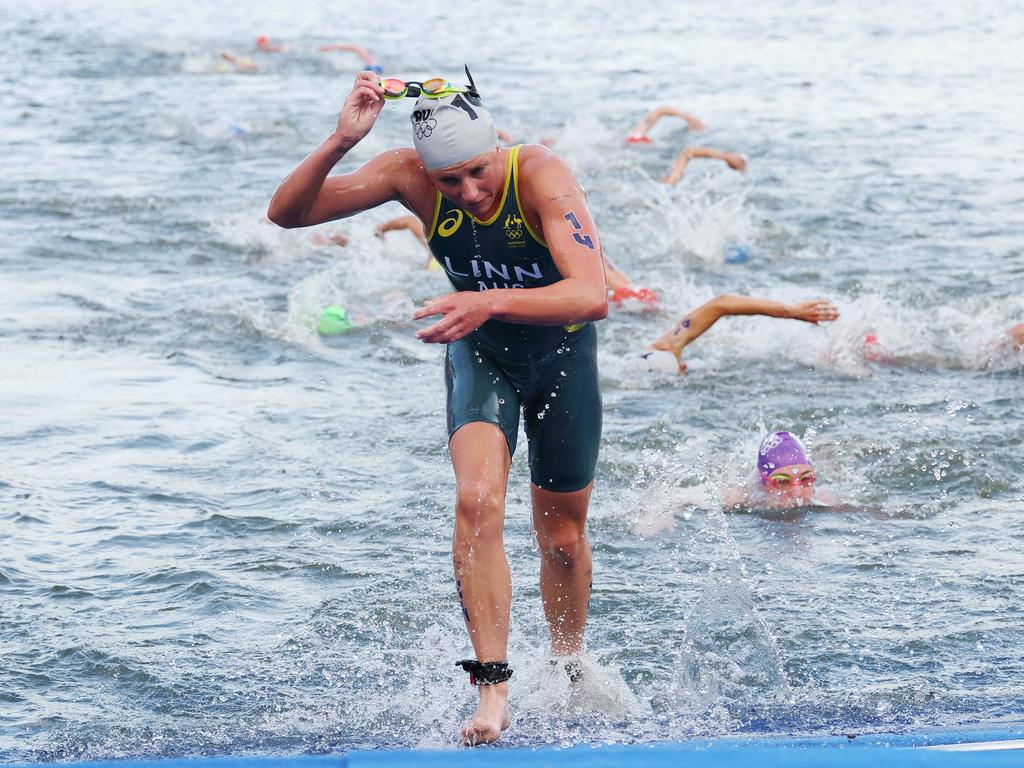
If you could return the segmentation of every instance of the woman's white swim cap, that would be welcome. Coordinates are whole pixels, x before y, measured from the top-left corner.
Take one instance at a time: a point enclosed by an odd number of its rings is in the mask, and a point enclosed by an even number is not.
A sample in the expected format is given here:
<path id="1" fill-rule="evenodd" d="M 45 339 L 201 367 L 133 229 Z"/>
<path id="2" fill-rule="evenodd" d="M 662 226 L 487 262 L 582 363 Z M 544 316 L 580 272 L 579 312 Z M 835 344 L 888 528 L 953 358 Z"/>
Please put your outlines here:
<path id="1" fill-rule="evenodd" d="M 455 93 L 438 98 L 432 98 L 422 94 L 418 99 L 411 117 L 414 145 L 426 169 L 435 170 L 464 162 L 498 147 L 497 128 L 489 111 L 482 104 L 479 98 L 468 93 Z"/>

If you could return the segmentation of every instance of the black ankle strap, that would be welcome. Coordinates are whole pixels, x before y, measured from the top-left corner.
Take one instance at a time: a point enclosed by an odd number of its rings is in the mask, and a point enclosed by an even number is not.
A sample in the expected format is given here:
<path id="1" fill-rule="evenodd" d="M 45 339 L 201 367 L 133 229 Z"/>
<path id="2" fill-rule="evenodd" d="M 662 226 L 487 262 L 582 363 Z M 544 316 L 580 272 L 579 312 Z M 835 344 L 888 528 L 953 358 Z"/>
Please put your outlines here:
<path id="1" fill-rule="evenodd" d="M 581 663 L 577 659 L 571 658 L 566 659 L 561 657 L 556 657 L 549 660 L 550 665 L 556 667 L 564 663 L 564 669 L 570 681 L 574 683 L 578 682 L 583 679 L 584 673 Z"/>
<path id="2" fill-rule="evenodd" d="M 490 685 L 505 682 L 512 676 L 513 672 L 507 662 L 480 662 L 473 659 L 455 662 L 457 667 L 462 667 L 470 676 L 470 685 Z"/>

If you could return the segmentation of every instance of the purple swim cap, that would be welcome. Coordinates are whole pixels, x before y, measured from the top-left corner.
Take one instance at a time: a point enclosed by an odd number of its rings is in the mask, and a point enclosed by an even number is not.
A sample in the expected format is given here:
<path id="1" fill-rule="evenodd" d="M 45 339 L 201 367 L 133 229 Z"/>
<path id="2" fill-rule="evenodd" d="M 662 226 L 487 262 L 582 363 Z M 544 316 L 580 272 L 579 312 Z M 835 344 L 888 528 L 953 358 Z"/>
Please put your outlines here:
<path id="1" fill-rule="evenodd" d="M 793 435 L 786 431 L 776 431 L 765 436 L 760 445 L 758 456 L 758 469 L 762 483 L 775 470 L 786 466 L 811 463 L 801 442 Z"/>

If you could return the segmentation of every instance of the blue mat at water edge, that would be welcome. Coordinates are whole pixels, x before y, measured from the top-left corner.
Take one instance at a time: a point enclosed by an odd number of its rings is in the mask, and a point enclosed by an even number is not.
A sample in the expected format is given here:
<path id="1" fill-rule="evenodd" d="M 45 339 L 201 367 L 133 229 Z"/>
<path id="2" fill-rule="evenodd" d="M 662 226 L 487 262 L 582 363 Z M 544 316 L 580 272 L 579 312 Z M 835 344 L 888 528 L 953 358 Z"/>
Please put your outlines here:
<path id="1" fill-rule="evenodd" d="M 855 738 L 839 737 L 827 739 L 726 739 L 644 745 L 598 746 L 581 745 L 569 748 L 504 749 L 499 746 L 452 750 L 355 751 L 346 755 L 274 757 L 221 757 L 136 761 L 132 760 L 53 764 L 79 768 L 392 768 L 454 766 L 458 768 L 484 767 L 489 768 L 607 768 L 630 765 L 639 768 L 663 768 L 685 766 L 697 768 L 784 767 L 873 768 L 877 766 L 924 766 L 930 768 L 966 766 L 1024 766 L 1024 728 L 1011 731 L 982 731 L 917 735 L 862 735 Z"/>

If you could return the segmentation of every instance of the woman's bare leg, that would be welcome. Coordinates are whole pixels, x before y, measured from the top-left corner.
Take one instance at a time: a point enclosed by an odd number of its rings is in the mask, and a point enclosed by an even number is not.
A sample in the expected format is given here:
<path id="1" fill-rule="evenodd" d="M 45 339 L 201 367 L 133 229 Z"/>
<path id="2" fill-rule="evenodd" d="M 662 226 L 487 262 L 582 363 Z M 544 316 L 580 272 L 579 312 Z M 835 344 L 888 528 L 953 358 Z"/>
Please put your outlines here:
<path id="1" fill-rule="evenodd" d="M 479 662 L 506 661 L 511 597 L 511 579 L 503 544 L 504 504 L 510 461 L 506 440 L 500 429 L 492 424 L 475 421 L 460 428 L 450 439 L 449 448 L 456 476 L 457 492 L 453 554 L 456 583 L 471 641 Z M 463 743 L 472 745 L 495 741 L 509 724 L 507 701 L 508 683 L 479 686 L 479 703 L 472 720 L 463 727 L 461 734 Z"/>

